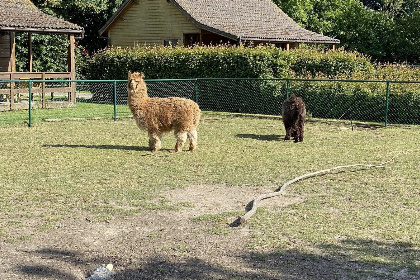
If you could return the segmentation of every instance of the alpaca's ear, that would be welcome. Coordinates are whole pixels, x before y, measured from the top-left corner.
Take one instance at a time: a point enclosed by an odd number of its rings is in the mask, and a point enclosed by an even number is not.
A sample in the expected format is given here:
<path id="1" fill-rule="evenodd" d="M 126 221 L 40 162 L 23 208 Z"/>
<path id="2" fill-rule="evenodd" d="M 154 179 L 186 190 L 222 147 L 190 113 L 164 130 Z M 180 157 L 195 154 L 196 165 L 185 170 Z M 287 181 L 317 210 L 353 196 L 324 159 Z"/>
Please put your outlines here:
<path id="1" fill-rule="evenodd" d="M 141 72 L 140 74 L 141 78 L 143 78 L 144 80 L 145 76 L 144 72 Z"/>
<path id="2" fill-rule="evenodd" d="M 128 76 L 130 79 L 131 74 L 132 75 L 131 71 L 128 71 Z"/>

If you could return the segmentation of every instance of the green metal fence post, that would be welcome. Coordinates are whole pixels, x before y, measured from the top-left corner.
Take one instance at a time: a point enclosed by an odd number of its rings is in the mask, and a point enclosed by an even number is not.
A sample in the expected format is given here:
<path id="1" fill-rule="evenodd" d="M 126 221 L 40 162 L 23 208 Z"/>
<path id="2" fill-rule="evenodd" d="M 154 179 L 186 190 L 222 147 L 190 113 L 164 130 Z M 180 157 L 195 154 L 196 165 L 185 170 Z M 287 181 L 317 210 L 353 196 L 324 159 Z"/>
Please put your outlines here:
<path id="1" fill-rule="evenodd" d="M 195 102 L 198 103 L 198 80 L 200 79 L 195 79 Z"/>
<path id="2" fill-rule="evenodd" d="M 385 127 L 387 127 L 388 119 L 389 102 L 389 94 L 390 82 L 388 81 L 386 81 L 386 100 L 385 117 Z"/>
<path id="3" fill-rule="evenodd" d="M 32 127 L 32 91 L 31 93 L 32 87 L 32 81 L 29 81 L 28 90 L 29 100 L 28 104 L 29 104 L 28 112 L 29 110 L 28 122 L 28 126 L 31 127 Z"/>
<path id="4" fill-rule="evenodd" d="M 115 79 L 113 82 L 114 98 L 114 121 L 118 120 L 117 119 L 117 87 L 116 89 L 117 83 Z"/>
<path id="5" fill-rule="evenodd" d="M 288 79 L 286 79 L 286 99 L 290 98 L 289 97 L 290 89 L 290 80 Z"/>

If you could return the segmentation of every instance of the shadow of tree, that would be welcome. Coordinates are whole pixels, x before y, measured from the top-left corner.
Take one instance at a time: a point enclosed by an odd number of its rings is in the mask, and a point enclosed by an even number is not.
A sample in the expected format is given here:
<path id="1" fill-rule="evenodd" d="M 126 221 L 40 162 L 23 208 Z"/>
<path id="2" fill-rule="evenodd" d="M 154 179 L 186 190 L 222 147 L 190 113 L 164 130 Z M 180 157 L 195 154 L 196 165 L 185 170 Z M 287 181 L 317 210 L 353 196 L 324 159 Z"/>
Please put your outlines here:
<path id="1" fill-rule="evenodd" d="M 357 239 L 340 240 L 337 244 L 321 244 L 315 250 L 308 252 L 292 249 L 267 253 L 250 252 L 239 252 L 235 256 L 238 260 L 235 264 L 229 263 L 216 265 L 207 260 L 191 257 L 185 257 L 172 260 L 164 255 L 156 255 L 147 257 L 141 256 L 136 257 L 141 260 L 140 264 L 132 265 L 128 259 L 113 260 L 116 268 L 115 280 L 140 279 L 166 279 L 170 280 L 193 279 L 265 279 L 300 280 L 338 279 L 413 280 L 420 279 L 420 268 L 418 262 L 420 255 L 420 250 L 409 243 L 397 242 L 385 242 Z M 44 249 L 35 252 L 45 258 L 63 260 L 77 266 L 85 266 L 89 263 L 91 272 L 99 265 L 110 261 L 106 256 L 101 258 L 83 257 L 83 252 L 72 252 L 49 249 Z M 56 269 L 45 266 L 32 266 L 21 266 L 21 271 L 25 274 L 33 276 L 55 279 L 75 279 L 74 277 Z"/>
<path id="2" fill-rule="evenodd" d="M 173 280 L 188 279 L 254 279 L 262 279 L 263 274 L 245 272 L 241 272 L 228 267 L 218 267 L 206 262 L 201 259 L 191 258 L 181 262 L 177 262 L 165 260 L 159 257 L 155 257 L 147 260 L 145 265 L 141 267 L 132 269 L 128 269 L 116 274 L 114 278 L 115 280 L 138 279 L 169 279 Z"/>
<path id="3" fill-rule="evenodd" d="M 281 136 L 279 135 L 267 135 L 249 134 L 237 134 L 236 137 L 241 138 L 248 139 L 252 139 L 264 141 L 277 141 L 282 140 Z"/>
<path id="4" fill-rule="evenodd" d="M 76 280 L 80 280 L 80 272 L 84 270 L 87 278 L 96 268 L 98 266 L 105 263 L 110 262 L 110 258 L 93 254 L 93 256 L 88 258 L 84 256 L 84 252 L 72 251 L 47 248 L 37 250 L 33 251 L 33 254 L 41 258 L 41 260 L 48 260 L 49 265 L 39 264 L 23 265 L 19 265 L 18 268 L 26 278 L 22 279 L 57 279 Z M 79 273 L 72 273 L 72 267 L 76 267 L 80 268 Z M 15 278 L 19 280 L 23 278 Z"/>
<path id="5" fill-rule="evenodd" d="M 65 272 L 58 269 L 42 265 L 25 265 L 27 266 L 22 266 L 20 269 L 24 274 L 34 276 L 38 278 L 45 279 L 57 279 L 78 280 L 78 278 Z"/>
<path id="6" fill-rule="evenodd" d="M 255 253 L 251 254 L 247 260 L 251 264 L 255 264 L 257 261 L 262 268 L 278 270 L 281 275 L 281 279 L 384 279 L 411 280 L 420 279 L 420 267 L 418 263 L 420 252 L 419 248 L 414 248 L 412 244 L 399 242 L 391 243 L 359 239 L 342 241 L 337 244 L 321 244 L 317 249 L 321 253 L 315 253 L 311 252 L 305 253 L 301 251 L 293 250 L 282 251 L 268 254 L 261 254 Z"/>
<path id="7" fill-rule="evenodd" d="M 60 144 L 54 144 L 52 145 L 48 144 L 44 144 L 43 147 L 52 148 L 85 148 L 94 149 L 114 150 L 119 150 L 140 151 L 149 151 L 151 150 L 147 147 L 134 146 L 114 145 L 90 145 Z"/>

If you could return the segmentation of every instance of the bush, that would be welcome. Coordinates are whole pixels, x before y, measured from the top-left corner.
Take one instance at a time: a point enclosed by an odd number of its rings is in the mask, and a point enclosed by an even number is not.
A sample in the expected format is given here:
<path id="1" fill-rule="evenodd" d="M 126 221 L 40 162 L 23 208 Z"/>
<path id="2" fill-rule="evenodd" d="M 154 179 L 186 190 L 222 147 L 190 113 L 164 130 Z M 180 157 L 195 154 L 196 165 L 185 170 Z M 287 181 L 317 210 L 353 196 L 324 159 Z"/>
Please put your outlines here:
<path id="1" fill-rule="evenodd" d="M 367 57 L 353 52 L 346 52 L 342 50 L 322 52 L 316 49 L 302 48 L 286 52 L 271 46 L 260 46 L 255 48 L 218 46 L 212 47 L 203 47 L 197 46 L 190 48 L 172 48 L 155 46 L 157 47 L 111 48 L 94 55 L 85 66 L 88 79 L 126 79 L 128 70 L 145 72 L 147 78 L 152 79 L 208 78 L 284 78 L 292 75 L 299 76 L 309 72 L 313 76 L 322 73 L 328 77 L 349 76 L 356 72 L 372 72 L 374 69 Z"/>
<path id="2" fill-rule="evenodd" d="M 374 68 L 367 57 L 357 52 L 345 52 L 342 48 L 336 51 L 330 50 L 326 52 L 320 52 L 319 50 L 311 48 L 311 49 L 300 48 L 291 50 L 290 53 L 291 57 L 290 68 L 294 73 L 298 77 L 310 75 L 313 78 L 319 75 L 330 79 L 339 77 L 344 78 L 350 78 L 356 73 L 372 74 L 374 72 Z"/>
<path id="3" fill-rule="evenodd" d="M 149 92 L 150 96 L 175 95 L 195 99 L 194 92 L 198 95 L 198 101 L 203 110 L 281 115 L 281 104 L 286 96 L 286 82 L 275 78 L 329 79 L 362 80 L 401 80 L 406 81 L 419 80 L 420 70 L 400 65 L 372 65 L 367 57 L 355 52 L 347 52 L 341 49 L 334 51 L 324 51 L 308 48 L 295 49 L 286 52 L 274 47 L 257 47 L 253 48 L 217 46 L 213 47 L 202 47 L 196 46 L 191 48 L 139 47 L 130 49 L 110 48 L 93 56 L 85 65 L 85 72 L 88 79 L 101 80 L 126 80 L 128 71 L 144 71 L 147 79 L 170 79 L 209 78 L 201 81 L 196 86 L 190 82 L 178 89 L 175 85 L 163 92 L 161 83 L 154 85 L 149 82 Z M 308 109 L 313 117 L 383 122 L 386 104 L 386 83 L 291 81 L 290 92 L 304 99 Z M 418 123 L 420 118 L 420 84 L 391 84 L 389 100 L 389 119 L 394 122 L 407 123 Z M 102 98 L 105 92 L 94 92 L 94 97 Z M 118 94 L 127 97 L 126 89 L 122 88 Z M 223 78 L 214 81 L 211 78 Z"/>

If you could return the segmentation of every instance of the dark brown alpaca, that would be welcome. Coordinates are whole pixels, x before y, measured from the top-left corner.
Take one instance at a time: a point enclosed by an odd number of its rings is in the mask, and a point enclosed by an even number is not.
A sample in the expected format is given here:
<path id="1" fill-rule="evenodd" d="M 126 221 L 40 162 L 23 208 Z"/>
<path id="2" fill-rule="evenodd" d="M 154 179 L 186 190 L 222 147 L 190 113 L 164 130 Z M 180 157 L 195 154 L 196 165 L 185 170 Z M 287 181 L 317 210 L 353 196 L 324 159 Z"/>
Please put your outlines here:
<path id="1" fill-rule="evenodd" d="M 294 138 L 294 142 L 299 142 L 303 141 L 304 129 L 304 124 L 306 115 L 306 111 L 305 104 L 301 98 L 291 94 L 290 98 L 286 99 L 283 104 L 282 110 L 282 114 L 283 122 L 285 127 L 286 133 L 284 140 L 289 140 L 291 136 Z"/>

